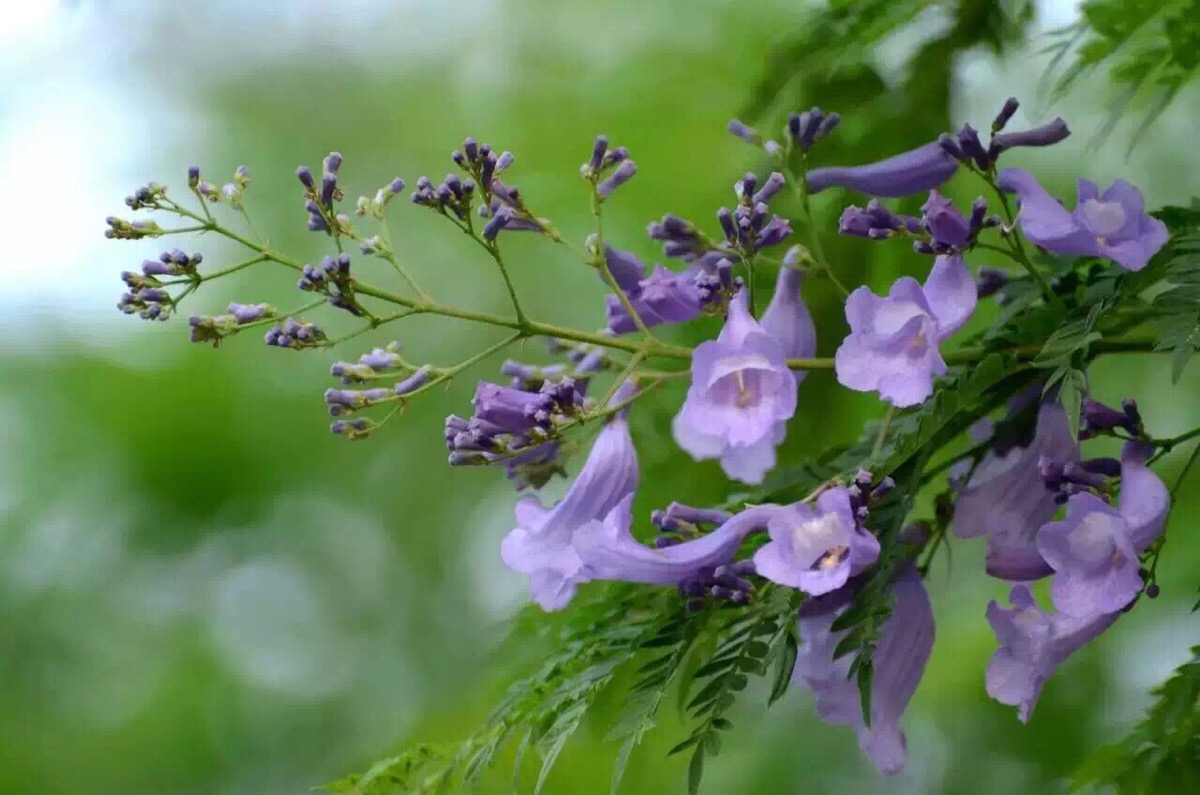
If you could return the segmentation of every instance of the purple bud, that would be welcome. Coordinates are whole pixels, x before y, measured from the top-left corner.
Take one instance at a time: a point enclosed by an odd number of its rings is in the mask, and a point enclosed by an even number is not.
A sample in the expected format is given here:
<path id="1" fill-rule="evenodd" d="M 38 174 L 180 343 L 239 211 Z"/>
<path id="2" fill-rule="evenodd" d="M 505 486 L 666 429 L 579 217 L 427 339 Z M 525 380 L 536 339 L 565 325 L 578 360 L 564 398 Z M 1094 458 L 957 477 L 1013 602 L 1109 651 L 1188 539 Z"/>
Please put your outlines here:
<path id="1" fill-rule="evenodd" d="M 1008 123 L 1019 108 L 1019 103 L 1016 98 L 1010 97 L 1005 102 L 1000 111 L 992 123 L 991 129 L 993 136 L 1000 132 Z"/>
<path id="2" fill-rule="evenodd" d="M 1102 457 L 1082 461 L 1081 466 L 1087 471 L 1107 477 L 1119 477 L 1121 473 L 1121 462 L 1117 459 L 1109 457 Z"/>
<path id="3" fill-rule="evenodd" d="M 737 228 L 734 223 L 732 213 L 728 208 L 722 207 L 717 212 L 717 218 L 724 234 L 727 240 L 732 243 L 738 240 Z"/>
<path id="4" fill-rule="evenodd" d="M 752 198 L 753 203 L 769 203 L 772 199 L 776 197 L 786 184 L 784 176 L 778 172 L 773 172 L 768 178 L 759 191 L 754 194 Z"/>
<path id="5" fill-rule="evenodd" d="M 187 171 L 188 186 L 194 188 L 197 186 L 200 180 L 200 170 L 198 166 L 190 166 Z"/>
<path id="6" fill-rule="evenodd" d="M 836 113 L 830 113 L 817 128 L 815 137 L 818 139 L 826 136 L 834 130 L 840 122 L 840 114 Z"/>
<path id="7" fill-rule="evenodd" d="M 975 129 L 969 124 L 964 124 L 956 137 L 959 145 L 966 155 L 973 159 L 979 169 L 987 169 L 989 162 L 988 152 L 984 148 Z"/>
<path id="8" fill-rule="evenodd" d="M 296 169 L 295 174 L 304 187 L 310 190 L 314 190 L 316 188 L 311 170 L 306 166 L 301 166 Z"/>
<path id="9" fill-rule="evenodd" d="M 329 208 L 332 204 L 337 186 L 337 180 L 336 175 L 332 172 L 327 171 L 323 176 L 320 198 L 321 203 Z"/>
<path id="10" fill-rule="evenodd" d="M 962 148 L 955 139 L 946 133 L 942 133 L 937 140 L 938 145 L 946 152 L 960 162 L 966 162 L 968 158 Z"/>
<path id="11" fill-rule="evenodd" d="M 248 304 L 230 303 L 227 308 L 228 313 L 233 315 L 239 325 L 243 325 L 265 317 L 269 309 L 268 305 L 264 303 L 258 304 Z"/>
<path id="12" fill-rule="evenodd" d="M 989 155 L 994 159 L 1008 149 L 1016 147 L 1041 147 L 1053 145 L 1069 137 L 1070 131 L 1065 121 L 1059 117 L 1050 123 L 1028 130 L 998 134 L 992 138 L 989 148 Z"/>
<path id="13" fill-rule="evenodd" d="M 979 299 L 989 297 L 997 293 L 1006 286 L 1009 280 L 1009 275 L 1007 271 L 986 266 L 979 268 L 976 284 Z"/>
<path id="14" fill-rule="evenodd" d="M 478 148 L 476 140 L 472 137 L 469 137 L 463 140 L 463 149 L 469 162 L 474 163 L 478 157 Z"/>
<path id="15" fill-rule="evenodd" d="M 591 156 L 588 165 L 593 172 L 598 172 L 601 168 L 608 145 L 608 140 L 606 136 L 602 135 L 597 135 L 595 139 Z"/>
<path id="16" fill-rule="evenodd" d="M 429 370 L 428 366 L 424 366 L 405 379 L 395 384 L 393 391 L 396 396 L 406 396 L 424 386 L 429 382 Z"/>
<path id="17" fill-rule="evenodd" d="M 325 159 L 323 165 L 325 171 L 336 175 L 342 163 L 343 158 L 341 154 L 337 152 L 331 152 Z"/>
<path id="18" fill-rule="evenodd" d="M 745 124 L 737 119 L 731 119 L 727 126 L 728 132 L 749 144 L 757 146 L 762 144 L 762 140 L 760 133 L 755 129 Z"/>
<path id="19" fill-rule="evenodd" d="M 637 168 L 635 162 L 631 160 L 626 160 L 620 164 L 616 170 L 596 187 L 596 192 L 601 200 L 605 199 L 615 190 L 630 180 L 637 172 Z"/>

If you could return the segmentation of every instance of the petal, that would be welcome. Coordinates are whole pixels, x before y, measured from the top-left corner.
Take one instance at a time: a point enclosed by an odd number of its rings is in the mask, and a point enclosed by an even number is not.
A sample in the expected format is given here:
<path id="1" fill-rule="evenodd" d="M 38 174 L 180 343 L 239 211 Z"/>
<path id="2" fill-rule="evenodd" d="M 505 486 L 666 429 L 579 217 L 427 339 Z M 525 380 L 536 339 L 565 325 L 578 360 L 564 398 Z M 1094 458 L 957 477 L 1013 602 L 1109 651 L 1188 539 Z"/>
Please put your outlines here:
<path id="1" fill-rule="evenodd" d="M 1118 511 L 1128 524 L 1131 544 L 1138 553 L 1145 551 L 1158 537 L 1164 528 L 1170 505 L 1170 495 L 1164 483 L 1146 464 L 1148 455 L 1154 449 L 1129 441 L 1122 450 L 1121 489 L 1118 504 Z"/>
<path id="2" fill-rule="evenodd" d="M 543 506 L 539 498 L 533 495 L 525 495 L 519 499 L 514 507 L 514 513 L 518 526 L 532 532 L 539 531 L 545 523 L 550 511 Z"/>
<path id="3" fill-rule="evenodd" d="M 762 328 L 750 312 L 748 303 L 749 297 L 748 291 L 744 286 L 733 297 L 730 301 L 726 321 L 718 337 L 718 341 L 724 345 L 735 349 L 741 347 L 747 335 L 757 332 L 762 333 Z"/>
<path id="4" fill-rule="evenodd" d="M 630 252 L 618 250 L 608 245 L 605 246 L 606 263 L 610 272 L 620 289 L 626 292 L 631 298 L 636 297 L 639 291 L 639 283 L 646 275 L 646 266 L 637 256 Z"/>
<path id="5" fill-rule="evenodd" d="M 639 477 L 637 455 L 624 417 L 617 417 L 602 429 L 597 437 L 581 471 L 563 499 L 550 512 L 541 532 L 570 535 L 576 527 L 604 517 L 628 495 L 635 491 Z"/>
<path id="6" fill-rule="evenodd" d="M 763 330 L 780 342 L 785 358 L 809 358 L 816 353 L 816 336 L 815 327 L 809 311 L 800 294 L 804 273 L 796 269 L 785 266 L 780 269 L 774 294 L 760 321 Z M 804 377 L 803 371 L 799 377 Z"/>
<path id="7" fill-rule="evenodd" d="M 1117 202 L 1125 212 L 1126 222 L 1124 226 L 1114 237 L 1123 238 L 1137 235 L 1139 228 L 1139 219 L 1145 215 L 1144 199 L 1140 191 L 1125 179 L 1117 179 L 1098 197 L 1101 202 Z M 1082 187 L 1078 204 L 1083 204 Z M 1092 190 L 1094 191 L 1096 187 L 1093 183 Z"/>
<path id="8" fill-rule="evenodd" d="M 1073 214 L 1069 212 L 1037 182 L 1032 175 L 1021 169 L 1008 168 L 999 171 L 998 184 L 1003 191 L 1017 193 L 1020 203 L 1020 209 L 1018 217 L 1022 232 L 1034 243 L 1056 253 L 1074 255 L 1094 255 L 1098 253 L 1097 241 L 1078 221 Z"/>
<path id="9" fill-rule="evenodd" d="M 900 730 L 899 721 L 922 677 L 933 647 L 935 630 L 931 604 L 921 577 L 910 567 L 892 586 L 894 602 L 892 615 L 884 625 L 874 660 L 875 671 L 872 686 L 872 729 L 859 728 L 859 744 L 883 774 L 893 774 L 902 770 L 907 757 L 904 733 Z"/>
<path id="10" fill-rule="evenodd" d="M 885 372 L 879 380 L 879 391 L 881 398 L 888 401 L 898 408 L 914 406 L 924 402 L 933 393 L 933 378 L 946 372 L 946 365 L 935 347 L 931 347 L 927 355 L 920 358 L 905 356 L 901 360 L 905 365 L 901 368 L 894 368 L 889 372 Z"/>
<path id="11" fill-rule="evenodd" d="M 942 341 L 960 329 L 970 318 L 975 310 L 978 300 L 978 289 L 961 254 L 938 256 L 924 286 L 924 294 L 937 321 L 937 341 Z"/>
<path id="12" fill-rule="evenodd" d="M 1101 254 L 1112 259 L 1127 270 L 1136 271 L 1141 270 L 1149 261 L 1166 243 L 1169 237 L 1169 230 L 1161 220 L 1150 217 L 1143 217 L 1139 222 L 1139 227 L 1136 238 L 1101 246 Z"/>
<path id="13" fill-rule="evenodd" d="M 985 570 L 990 576 L 1009 581 L 1020 582 L 1036 580 L 1051 575 L 1054 570 L 1044 559 L 1031 539 L 1024 542 L 1017 540 L 1007 543 L 990 540 L 987 548 Z"/>
<path id="14" fill-rule="evenodd" d="M 750 445 L 731 445 L 721 455 L 721 466 L 726 475 L 733 479 L 752 485 L 756 485 L 762 482 L 767 474 L 776 464 L 775 448 L 780 441 L 778 430 Z M 776 429 L 784 428 L 785 424 L 781 422 L 774 425 Z"/>
<path id="15" fill-rule="evenodd" d="M 680 411 L 672 420 L 672 434 L 678 446 L 698 461 L 717 457 L 721 455 L 726 446 L 723 437 L 709 433 L 705 429 L 705 405 L 701 399 L 692 398 L 694 387 L 689 390 L 688 397 Z"/>
<path id="16" fill-rule="evenodd" d="M 933 142 L 878 162 L 855 167 L 818 168 L 807 173 L 808 191 L 813 194 L 832 186 L 841 186 L 874 196 L 887 197 L 901 197 L 925 192 L 949 180 L 957 170 L 958 161 L 943 150 L 937 142 Z"/>
<path id="17" fill-rule="evenodd" d="M 692 541 L 661 549 L 653 549 L 638 542 L 629 531 L 628 505 L 618 507 L 604 523 L 591 525 L 578 535 L 573 544 L 590 578 L 657 584 L 677 584 L 695 576 L 701 570 L 727 563 L 732 560 L 745 537 L 751 532 L 765 527 L 778 507 L 773 505 L 754 506 L 735 515 L 711 533 Z"/>

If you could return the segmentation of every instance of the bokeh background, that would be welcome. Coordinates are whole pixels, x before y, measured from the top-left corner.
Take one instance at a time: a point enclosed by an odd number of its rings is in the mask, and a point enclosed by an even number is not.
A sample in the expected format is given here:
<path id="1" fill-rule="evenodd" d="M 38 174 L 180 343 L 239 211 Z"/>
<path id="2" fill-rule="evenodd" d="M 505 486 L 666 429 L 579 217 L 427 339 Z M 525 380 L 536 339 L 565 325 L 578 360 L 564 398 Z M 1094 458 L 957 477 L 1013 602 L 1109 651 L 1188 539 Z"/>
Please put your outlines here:
<path id="1" fill-rule="evenodd" d="M 732 114 L 759 112 L 770 129 L 785 111 L 818 103 L 846 117 L 818 158 L 858 162 L 921 143 L 966 120 L 984 128 L 1007 95 L 1027 101 L 1014 125 L 1065 115 L 1077 134 L 1055 149 L 1013 155 L 1066 196 L 1079 173 L 1104 182 L 1122 175 L 1144 188 L 1149 204 L 1186 203 L 1197 190 L 1193 91 L 1179 100 L 1126 158 L 1127 125 L 1100 145 L 1091 140 L 1112 95 L 1101 74 L 1051 106 L 1040 89 L 1039 32 L 1074 19 L 1072 2 L 1039 3 L 1023 37 L 996 22 L 989 3 L 966 3 L 957 17 L 935 7 L 875 46 L 813 68 L 804 51 L 767 70 L 772 45 L 806 25 L 815 8 L 798 0 L 605 0 L 206 1 L 26 0 L 0 11 L 0 208 L 5 234 L 0 295 L 0 793 L 249 795 L 305 792 L 416 741 L 465 738 L 505 686 L 493 651 L 525 598 L 523 582 L 499 563 L 497 543 L 510 526 L 512 493 L 495 471 L 447 469 L 439 426 L 445 413 L 465 411 L 475 378 L 491 376 L 498 361 L 487 362 L 361 444 L 330 436 L 321 398 L 330 362 L 397 338 L 415 360 L 452 364 L 495 339 L 491 331 L 424 317 L 359 338 L 344 351 L 280 352 L 245 334 L 217 350 L 188 343 L 184 320 L 151 325 L 116 313 L 119 275 L 163 244 L 105 241 L 102 222 L 134 187 L 152 179 L 181 187 L 189 163 L 222 182 L 242 163 L 253 171 L 250 212 L 274 245 L 308 261 L 327 253 L 327 238 L 307 233 L 292 170 L 337 148 L 350 201 L 395 177 L 445 174 L 450 152 L 467 133 L 517 154 L 513 177 L 535 208 L 576 241 L 591 231 L 585 192 L 575 173 L 597 131 L 630 148 L 642 170 L 607 210 L 610 239 L 650 259 L 644 224 L 669 210 L 707 223 L 741 171 L 763 165 L 723 129 Z M 1059 672 L 1028 727 L 983 694 L 982 671 L 995 646 L 983 607 L 1006 588 L 981 576 L 982 544 L 958 543 L 931 575 L 940 639 L 906 722 L 912 759 L 902 776 L 882 781 L 860 757 L 849 730 L 822 726 L 799 691 L 767 713 L 750 698 L 706 780 L 706 793 L 1053 792 L 1090 749 L 1127 731 L 1149 701 L 1146 691 L 1185 659 L 1197 625 L 1189 612 L 1200 570 L 1193 489 L 1183 488 L 1161 569 L 1163 597 L 1140 608 Z M 403 258 L 440 299 L 502 312 L 506 303 L 492 264 L 447 224 L 402 202 L 393 213 L 393 234 Z M 517 286 L 534 316 L 591 328 L 603 322 L 600 284 L 560 248 L 512 235 L 504 243 Z M 705 500 L 729 491 L 714 465 L 694 465 L 669 442 L 669 418 L 681 395 L 670 391 L 634 416 L 644 474 L 638 515 L 672 500 Z M 1171 389 L 1167 363 L 1144 357 L 1105 361 L 1093 371 L 1100 398 L 1137 395 L 1155 435 L 1168 436 L 1200 424 L 1200 367 Z M 850 435 L 880 408 L 874 398 L 840 391 L 827 374 L 808 379 L 786 449 L 790 461 Z M 546 786 L 549 793 L 605 793 L 614 750 L 601 727 L 572 741 Z M 922 264 L 905 248 L 826 238 L 845 282 L 880 287 Z M 230 299 L 292 304 L 292 275 L 268 265 L 201 291 L 185 310 L 218 314 Z M 622 792 L 682 792 L 684 761 L 662 755 L 680 732 L 668 713 L 662 731 L 633 757 Z M 806 291 L 822 331 L 821 354 L 832 354 L 842 333 L 839 304 L 824 283 Z M 214 266 L 238 261 L 239 251 L 210 239 L 187 242 Z M 817 210 L 826 233 L 849 196 L 822 195 Z M 480 792 L 512 792 L 508 769 L 487 776 Z M 968 202 L 980 188 L 961 176 L 949 192 Z M 1162 468 L 1169 480 L 1182 465 L 1176 454 Z"/>

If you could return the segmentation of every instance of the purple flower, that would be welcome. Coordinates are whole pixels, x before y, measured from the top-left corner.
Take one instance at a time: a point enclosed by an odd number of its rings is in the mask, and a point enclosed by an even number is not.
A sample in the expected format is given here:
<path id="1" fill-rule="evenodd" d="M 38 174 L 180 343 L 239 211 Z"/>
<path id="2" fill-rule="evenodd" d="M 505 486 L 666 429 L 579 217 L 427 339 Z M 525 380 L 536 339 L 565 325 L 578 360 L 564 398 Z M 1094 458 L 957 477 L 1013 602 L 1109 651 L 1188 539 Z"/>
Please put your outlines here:
<path id="1" fill-rule="evenodd" d="M 1074 213 L 1070 213 L 1027 172 L 1019 169 L 1004 169 L 999 174 L 998 184 L 1003 190 L 1017 194 L 1020 202 L 1019 223 L 1024 234 L 1035 244 L 1057 254 L 1102 257 L 1112 259 L 1127 270 L 1140 271 L 1168 239 L 1169 233 L 1164 222 L 1144 214 L 1143 198 L 1137 188 L 1123 180 L 1117 180 L 1100 195 L 1097 184 L 1085 179 L 1079 179 L 1077 205 Z"/>
<path id="2" fill-rule="evenodd" d="M 846 315 L 851 331 L 834 356 L 836 373 L 841 385 L 857 391 L 878 391 L 883 398 L 898 407 L 917 406 L 932 394 L 933 377 L 947 372 L 938 348 L 939 344 L 963 326 L 973 313 L 977 302 L 977 289 L 961 255 L 938 256 L 924 287 L 911 277 L 902 277 L 893 284 L 887 297 L 876 296 L 866 286 L 856 289 L 846 301 Z"/>
<path id="3" fill-rule="evenodd" d="M 852 575 L 856 574 L 878 559 L 880 547 L 877 539 L 857 526 L 847 489 L 840 486 L 823 491 L 817 498 L 815 508 L 803 503 L 797 503 L 777 511 L 767 524 L 771 540 L 755 554 L 754 561 L 757 572 L 771 581 L 801 590 L 813 596 L 820 596 L 842 587 Z"/>
<path id="4" fill-rule="evenodd" d="M 1064 521 L 1046 523 L 1037 534 L 1037 549 L 1056 573 L 1052 582 L 1052 593 L 1055 605 L 1062 613 L 1075 616 L 1116 612 L 1132 602 L 1142 588 L 1138 559 L 1129 537 L 1128 526 L 1119 513 L 1090 492 L 1070 496 Z"/>
<path id="5" fill-rule="evenodd" d="M 638 315 L 647 327 L 668 323 L 680 323 L 694 319 L 701 314 L 703 306 L 701 291 L 696 283 L 696 273 L 690 270 L 678 273 L 656 264 L 648 277 L 638 280 L 634 289 L 625 289 L 626 294 Z M 638 327 L 618 296 L 609 293 L 606 297 L 607 328 L 614 334 L 623 334 L 635 332 Z"/>
<path id="6" fill-rule="evenodd" d="M 1066 412 L 1057 404 L 1043 402 L 1038 411 L 1034 436 L 1027 446 L 1010 449 L 1002 455 L 990 452 L 982 459 L 970 481 L 961 489 L 956 501 L 953 528 L 959 538 L 969 538 L 984 535 L 988 536 L 987 571 L 992 576 L 1008 580 L 1034 580 L 1052 572 L 1038 551 L 1035 542 L 1038 529 L 1055 515 L 1057 508 L 1053 493 L 1043 483 L 1039 462 L 1048 461 L 1064 464 L 1079 461 L 1078 447 L 1071 434 Z"/>
<path id="7" fill-rule="evenodd" d="M 699 576 L 704 571 L 730 562 L 748 533 L 765 527 L 780 508 L 773 505 L 752 506 L 727 519 L 714 531 L 694 540 L 662 548 L 650 548 L 635 540 L 629 530 L 631 522 L 628 509 L 632 494 L 623 501 L 623 509 L 615 521 L 594 522 L 579 530 L 574 539 L 575 549 L 589 579 L 617 580 L 631 582 L 678 585 Z"/>
<path id="8" fill-rule="evenodd" d="M 972 238 L 973 232 L 970 220 L 955 207 L 952 201 L 935 190 L 931 190 L 927 201 L 921 208 L 930 234 L 936 243 L 953 248 L 957 248 L 967 245 Z"/>
<path id="9" fill-rule="evenodd" d="M 936 187 L 950 179 L 960 163 L 935 141 L 912 150 L 878 162 L 855 167 L 840 167 L 818 168 L 807 173 L 808 192 L 815 194 L 831 186 L 846 187 L 869 195 L 887 197 L 901 197 L 924 192 Z"/>
<path id="10" fill-rule="evenodd" d="M 1011 609 L 1004 609 L 994 600 L 987 606 L 987 618 L 1000 644 L 987 666 L 986 687 L 989 696 L 1003 704 L 1017 706 L 1019 721 L 1028 722 L 1043 688 L 1061 663 L 1113 624 L 1122 612 L 1075 616 L 1047 613 L 1036 605 L 1028 586 L 1018 583 L 1010 592 Z"/>
<path id="11" fill-rule="evenodd" d="M 892 616 L 885 622 L 873 659 L 874 668 L 871 703 L 871 729 L 864 725 L 857 683 L 847 678 L 853 655 L 834 660 L 834 649 L 848 631 L 831 632 L 832 622 L 850 606 L 849 588 L 805 601 L 800 610 L 798 629 L 801 640 L 794 676 L 814 692 L 818 715 L 828 723 L 853 726 L 857 730 L 859 745 L 881 772 L 890 775 L 902 770 L 907 758 L 906 739 L 898 723 L 919 683 L 933 646 L 935 632 L 931 605 L 920 576 L 909 566 L 891 586 L 894 601 Z"/>
<path id="12" fill-rule="evenodd" d="M 563 499 L 552 508 L 545 508 L 539 499 L 531 495 L 523 497 L 515 505 L 516 526 L 505 538 L 501 547 L 502 559 L 510 569 L 529 576 L 532 599 L 547 611 L 558 610 L 566 606 L 574 595 L 578 584 L 592 578 L 575 548 L 573 541 L 579 533 L 619 533 L 622 526 L 627 527 L 631 500 L 638 482 L 638 466 L 636 454 L 625 418 L 618 416 L 600 432 L 582 469 Z"/>
<path id="13" fill-rule="evenodd" d="M 726 323 L 717 339 L 699 344 L 693 355 L 692 382 L 684 405 L 671 426 L 677 443 L 696 460 L 719 458 L 727 476 L 750 483 L 759 483 L 775 464 L 775 447 L 784 439 L 787 420 L 795 413 L 798 381 L 786 364 L 787 346 L 804 344 L 799 299 L 775 298 L 762 326 L 749 313 L 747 292 L 743 288 L 732 298 Z M 780 283 L 786 290 L 795 277 L 781 275 Z M 792 339 L 776 338 L 768 329 L 781 333 L 794 333 Z"/>
<path id="14" fill-rule="evenodd" d="M 1116 509 L 1089 492 L 1077 493 L 1068 499 L 1065 519 L 1042 526 L 1037 537 L 1037 549 L 1055 573 L 1051 589 L 1055 605 L 1065 615 L 1080 616 L 1117 612 L 1130 604 L 1143 588 L 1138 557 L 1161 533 L 1169 507 L 1169 494 L 1163 483 L 1145 464 L 1149 446 L 1129 442 L 1122 454 L 1122 485 L 1119 503 Z"/>

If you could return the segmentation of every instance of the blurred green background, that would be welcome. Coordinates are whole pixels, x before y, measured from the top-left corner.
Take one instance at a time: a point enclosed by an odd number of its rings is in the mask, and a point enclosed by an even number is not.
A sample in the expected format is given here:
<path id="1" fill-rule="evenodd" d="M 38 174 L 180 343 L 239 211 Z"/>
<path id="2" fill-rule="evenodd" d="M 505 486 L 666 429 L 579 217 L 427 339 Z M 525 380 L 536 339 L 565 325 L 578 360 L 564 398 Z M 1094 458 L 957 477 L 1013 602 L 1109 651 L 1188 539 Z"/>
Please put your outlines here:
<path id="1" fill-rule="evenodd" d="M 1063 114 L 1078 133 L 1058 148 L 1014 155 L 1066 196 L 1079 173 L 1104 182 L 1121 175 L 1143 187 L 1150 206 L 1189 200 L 1200 161 L 1187 97 L 1165 114 L 1127 161 L 1122 127 L 1101 147 L 1089 141 L 1109 95 L 1099 79 L 1052 107 L 1038 102 L 1037 31 L 1072 20 L 1071 3 L 1041 3 L 1025 44 L 997 27 L 973 2 L 956 18 L 938 9 L 831 69 L 805 73 L 802 51 L 780 85 L 758 92 L 771 44 L 812 19 L 812 3 L 699 0 L 404 0 L 400 2 L 154 2 L 33 0 L 0 13 L 0 213 L 8 230 L 0 302 L 0 793 L 247 794 L 305 792 L 419 740 L 453 741 L 469 734 L 504 687 L 493 652 L 526 591 L 496 554 L 511 519 L 512 492 L 495 471 L 447 469 L 439 424 L 449 411 L 466 412 L 475 377 L 492 377 L 498 361 L 486 363 L 359 445 L 329 435 L 321 397 L 329 363 L 397 338 L 413 360 L 452 364 L 496 338 L 492 331 L 421 317 L 355 340 L 345 350 L 296 353 L 266 348 L 251 334 L 216 349 L 189 344 L 184 319 L 153 325 L 118 315 L 119 275 L 168 243 L 105 242 L 102 221 L 136 185 L 155 179 L 181 189 L 189 163 L 222 182 L 241 164 L 251 167 L 250 212 L 274 245 L 308 261 L 328 253 L 328 238 L 306 233 L 293 168 L 340 149 L 349 204 L 395 177 L 442 176 L 454 146 L 468 133 L 517 155 L 512 177 L 533 207 L 577 242 L 591 230 L 585 191 L 575 172 L 598 131 L 632 151 L 641 173 L 606 206 L 611 241 L 654 258 L 644 225 L 668 210 L 707 224 L 755 153 L 723 131 L 728 118 L 758 105 L 772 130 L 785 111 L 818 103 L 846 117 L 817 160 L 857 162 L 918 144 L 966 120 L 984 128 L 1006 95 L 1027 100 L 1016 126 Z M 1148 702 L 1147 690 L 1183 660 L 1196 635 L 1190 610 L 1200 569 L 1191 520 L 1200 504 L 1184 487 L 1160 573 L 1163 591 L 1059 671 L 1028 727 L 983 693 L 983 669 L 995 645 L 982 611 L 1006 586 L 981 576 L 982 544 L 958 542 L 930 577 L 939 623 L 936 651 L 906 721 L 911 759 L 904 774 L 884 781 L 861 759 L 850 730 L 822 726 L 799 690 L 766 714 L 752 697 L 705 782 L 706 793 L 1051 792 L 1092 747 L 1124 734 Z M 491 263 L 449 226 L 403 201 L 394 209 L 392 231 L 402 257 L 440 300 L 503 312 L 506 301 Z M 600 284 L 560 248 L 513 234 L 503 240 L 517 286 L 534 317 L 593 329 L 603 322 Z M 633 415 L 643 470 L 638 517 L 672 500 L 714 500 L 729 491 L 715 464 L 695 465 L 671 444 L 668 421 L 682 394 L 673 391 Z M 1154 435 L 1169 436 L 1200 424 L 1200 368 L 1171 389 L 1167 363 L 1144 357 L 1105 361 L 1093 371 L 1100 398 L 1137 395 Z M 784 457 L 788 461 L 850 436 L 880 406 L 818 374 L 806 382 Z M 571 743 L 546 787 L 549 793 L 605 793 L 614 750 L 600 726 Z M 880 287 L 922 263 L 904 247 L 826 238 L 845 282 Z M 187 311 L 217 314 L 230 299 L 294 305 L 293 275 L 267 265 L 189 297 Z M 633 756 L 623 793 L 683 792 L 683 761 L 663 757 L 680 732 L 664 714 L 665 729 Z M 821 327 L 820 354 L 831 355 L 843 332 L 839 304 L 823 282 L 805 292 Z M 240 253 L 218 240 L 188 241 L 213 268 L 238 261 Z M 849 197 L 831 193 L 817 203 L 827 233 Z M 508 770 L 488 776 L 480 792 L 512 792 Z M 961 176 L 949 192 L 968 202 L 980 189 Z M 1162 467 L 1169 483 L 1182 463 L 1175 454 Z M 386 265 L 361 263 L 386 284 Z"/>

